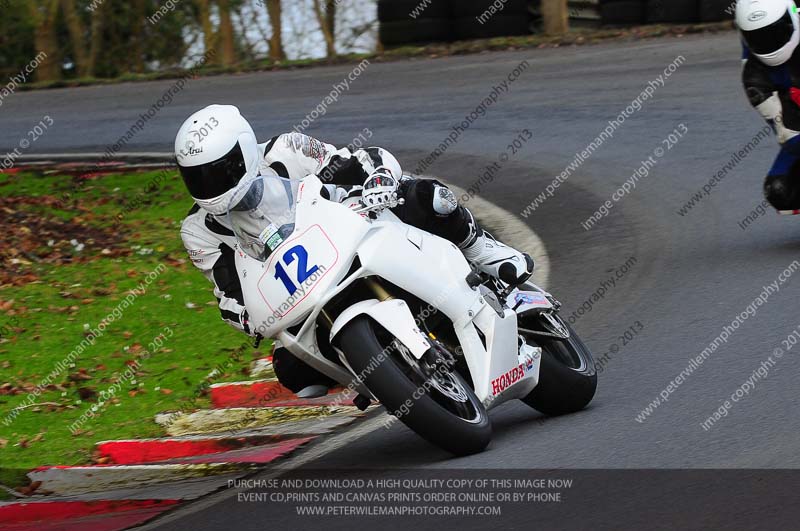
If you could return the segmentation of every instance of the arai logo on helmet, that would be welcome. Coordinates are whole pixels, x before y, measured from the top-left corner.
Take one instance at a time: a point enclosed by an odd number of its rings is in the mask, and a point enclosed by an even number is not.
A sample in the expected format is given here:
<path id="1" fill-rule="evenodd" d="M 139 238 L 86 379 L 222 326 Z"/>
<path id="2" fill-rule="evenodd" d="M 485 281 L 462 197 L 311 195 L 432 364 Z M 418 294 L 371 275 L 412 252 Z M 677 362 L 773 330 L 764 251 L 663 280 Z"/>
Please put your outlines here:
<path id="1" fill-rule="evenodd" d="M 196 147 L 195 141 L 189 140 L 186 142 L 186 146 L 187 154 L 190 155 L 197 155 L 202 153 L 203 151 L 203 147 L 197 148 Z"/>
<path id="2" fill-rule="evenodd" d="M 766 17 L 768 12 L 761 10 L 751 13 L 748 17 L 748 21 L 752 22 L 756 22 Z"/>

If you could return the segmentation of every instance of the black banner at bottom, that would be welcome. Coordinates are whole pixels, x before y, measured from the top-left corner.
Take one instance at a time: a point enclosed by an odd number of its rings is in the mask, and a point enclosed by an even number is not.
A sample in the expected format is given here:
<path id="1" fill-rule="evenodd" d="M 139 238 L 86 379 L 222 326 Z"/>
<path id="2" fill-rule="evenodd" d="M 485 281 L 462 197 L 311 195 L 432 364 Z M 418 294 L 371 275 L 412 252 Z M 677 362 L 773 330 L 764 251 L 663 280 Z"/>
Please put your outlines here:
<path id="1" fill-rule="evenodd" d="M 499 526 L 505 529 L 723 529 L 794 529 L 800 526 L 800 470 L 391 470 L 311 470 L 305 469 L 267 480 L 261 475 L 229 481 L 229 487 L 236 490 L 235 501 L 227 506 L 229 517 L 240 512 L 259 517 L 260 524 L 299 526 L 304 529 L 323 527 L 327 530 L 351 529 L 353 525 L 380 526 L 381 531 L 419 526 L 422 530 L 432 528 L 468 530 Z"/>

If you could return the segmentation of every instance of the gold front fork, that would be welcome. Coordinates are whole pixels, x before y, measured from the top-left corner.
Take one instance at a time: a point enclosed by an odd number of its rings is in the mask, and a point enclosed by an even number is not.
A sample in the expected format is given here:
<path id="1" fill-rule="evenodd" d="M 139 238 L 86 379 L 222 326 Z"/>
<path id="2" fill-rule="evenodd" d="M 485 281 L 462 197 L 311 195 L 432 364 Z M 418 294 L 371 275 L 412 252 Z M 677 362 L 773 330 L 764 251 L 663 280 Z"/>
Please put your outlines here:
<path id="1" fill-rule="evenodd" d="M 364 279 L 365 283 L 380 301 L 384 301 L 393 299 L 393 296 L 373 278 L 369 277 Z M 320 314 L 323 320 L 323 322 L 330 330 L 333 325 L 333 321 L 328 313 L 323 309 Z"/>
<path id="2" fill-rule="evenodd" d="M 366 285 L 370 288 L 380 301 L 384 301 L 388 300 L 393 299 L 393 296 L 378 282 L 373 278 L 370 277 L 365 279 Z"/>
<path id="3" fill-rule="evenodd" d="M 373 292 L 377 296 L 380 301 L 384 301 L 394 299 L 394 297 L 378 282 L 374 278 L 370 277 L 365 279 L 366 284 Z M 428 331 L 428 336 L 435 341 L 436 339 L 434 334 Z"/>

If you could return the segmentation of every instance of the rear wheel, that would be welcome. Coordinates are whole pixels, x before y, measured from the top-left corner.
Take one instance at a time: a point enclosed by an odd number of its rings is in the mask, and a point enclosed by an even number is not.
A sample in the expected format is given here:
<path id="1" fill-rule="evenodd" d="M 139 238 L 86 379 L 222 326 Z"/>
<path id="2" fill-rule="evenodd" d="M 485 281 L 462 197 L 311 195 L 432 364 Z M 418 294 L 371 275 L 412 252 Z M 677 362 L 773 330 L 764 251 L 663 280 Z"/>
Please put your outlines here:
<path id="1" fill-rule="evenodd" d="M 339 335 L 341 348 L 349 365 L 386 409 L 424 439 L 456 455 L 467 455 L 483 451 L 491 440 L 491 425 L 485 408 L 465 381 L 453 368 L 441 365 L 433 372 L 425 363 L 417 361 L 403 345 L 368 317 L 361 315 L 346 325 Z"/>
<path id="2" fill-rule="evenodd" d="M 536 334 L 525 333 L 523 329 L 541 330 L 539 323 L 535 322 L 539 317 L 521 317 L 520 322 L 520 332 L 530 344 L 536 344 L 542 348 L 542 357 L 539 383 L 522 401 L 542 413 L 553 416 L 576 412 L 585 408 L 594 397 L 597 385 L 597 377 L 594 362 L 589 350 L 569 324 L 561 320 L 556 314 L 551 319 L 556 326 L 569 333 L 569 338 L 546 337 Z"/>

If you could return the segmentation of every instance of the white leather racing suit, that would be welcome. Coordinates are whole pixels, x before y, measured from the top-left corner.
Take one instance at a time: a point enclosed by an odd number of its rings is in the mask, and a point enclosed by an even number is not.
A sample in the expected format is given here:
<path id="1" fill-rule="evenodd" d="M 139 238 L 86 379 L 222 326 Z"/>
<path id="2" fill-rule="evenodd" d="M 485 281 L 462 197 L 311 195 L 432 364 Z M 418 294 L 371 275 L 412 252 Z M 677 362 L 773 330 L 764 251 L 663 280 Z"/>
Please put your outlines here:
<path id="1" fill-rule="evenodd" d="M 360 149 L 354 152 L 347 149 L 340 149 L 303 134 L 293 132 L 280 135 L 259 146 L 263 153 L 262 170 L 270 168 L 284 178 L 301 179 L 310 174 L 318 175 L 325 183 L 338 186 L 361 185 L 376 167 L 383 165 L 384 150 L 379 148 Z M 236 238 L 229 226 L 225 216 L 214 216 L 194 205 L 181 226 L 181 236 L 185 247 L 194 265 L 199 268 L 214 285 L 214 294 L 218 301 L 223 320 L 238 329 L 251 334 L 238 275 L 235 268 L 234 249 Z M 396 175 L 398 182 L 402 175 Z"/>
<path id="2" fill-rule="evenodd" d="M 404 177 L 395 158 L 381 148 L 359 149 L 353 152 L 348 149 L 339 149 L 303 134 L 293 132 L 280 135 L 259 146 L 263 151 L 262 172 L 269 168 L 284 178 L 301 179 L 313 173 L 324 182 L 332 197 L 342 186 L 361 186 L 381 166 L 385 167 L 399 183 L 397 195 L 405 200 L 402 205 L 392 208 L 392 212 L 403 222 L 453 242 L 463 251 L 468 260 L 500 273 L 496 275 L 510 284 L 517 278 L 527 279 L 534 269 L 531 257 L 498 242 L 479 227 L 469 210 L 459 205 L 453 192 L 436 180 Z M 204 211 L 195 205 L 183 223 L 181 231 L 182 239 L 192 261 L 214 285 L 214 291 L 224 320 L 238 329 L 252 335 L 243 301 L 241 286 L 235 266 L 234 250 L 236 239 L 224 216 L 215 216 Z"/>

